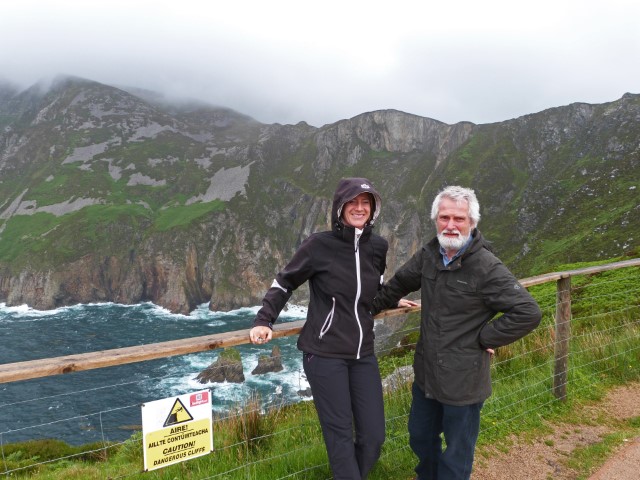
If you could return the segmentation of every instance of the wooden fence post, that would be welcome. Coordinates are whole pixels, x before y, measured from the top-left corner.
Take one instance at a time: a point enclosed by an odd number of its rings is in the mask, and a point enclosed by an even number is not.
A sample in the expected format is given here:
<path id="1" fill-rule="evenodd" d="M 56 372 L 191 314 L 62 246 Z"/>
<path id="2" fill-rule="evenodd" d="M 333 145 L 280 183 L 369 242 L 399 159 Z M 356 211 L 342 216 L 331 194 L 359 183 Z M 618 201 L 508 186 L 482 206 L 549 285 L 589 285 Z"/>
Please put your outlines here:
<path id="1" fill-rule="evenodd" d="M 569 349 L 569 345 L 571 334 L 571 275 L 557 280 L 557 296 L 555 327 L 555 352 L 554 377 L 553 392 L 556 398 L 562 400 L 566 400 L 567 392 Z"/>

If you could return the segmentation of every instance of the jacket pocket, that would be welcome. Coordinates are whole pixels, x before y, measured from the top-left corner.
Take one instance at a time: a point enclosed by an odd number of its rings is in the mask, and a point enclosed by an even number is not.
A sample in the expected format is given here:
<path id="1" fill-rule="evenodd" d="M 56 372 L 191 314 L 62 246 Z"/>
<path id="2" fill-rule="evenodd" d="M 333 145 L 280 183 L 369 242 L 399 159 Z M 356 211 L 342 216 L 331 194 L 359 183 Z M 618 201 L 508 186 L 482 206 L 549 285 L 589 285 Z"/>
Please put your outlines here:
<path id="1" fill-rule="evenodd" d="M 320 340 L 322 340 L 323 336 L 330 330 L 334 315 L 335 311 L 335 297 L 332 297 L 332 306 L 320 330 L 319 337 Z"/>
<path id="2" fill-rule="evenodd" d="M 477 287 L 475 279 L 458 275 L 451 275 L 447 277 L 447 287 L 456 290 L 460 292 L 469 293 L 474 293 L 477 291 Z"/>
<path id="3" fill-rule="evenodd" d="M 483 389 L 482 386 L 487 380 L 488 370 L 485 366 L 486 362 L 486 355 L 481 351 L 469 353 L 451 352 L 437 354 L 437 374 L 439 387 L 444 397 L 448 400 L 454 402 L 460 402 L 476 398 Z"/>

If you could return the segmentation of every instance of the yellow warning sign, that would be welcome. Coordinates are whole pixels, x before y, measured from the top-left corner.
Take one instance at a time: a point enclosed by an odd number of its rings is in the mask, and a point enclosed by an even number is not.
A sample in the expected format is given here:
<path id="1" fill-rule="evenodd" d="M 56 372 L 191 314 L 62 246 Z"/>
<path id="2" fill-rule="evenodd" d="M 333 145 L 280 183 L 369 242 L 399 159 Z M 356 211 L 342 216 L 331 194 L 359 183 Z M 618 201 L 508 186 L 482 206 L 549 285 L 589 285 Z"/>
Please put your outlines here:
<path id="1" fill-rule="evenodd" d="M 144 445 L 144 462 L 145 470 L 152 470 L 210 453 L 213 449 L 212 414 L 210 392 L 207 390 L 194 393 L 147 403 L 142 406 L 143 433 Z"/>
<path id="2" fill-rule="evenodd" d="M 145 436 L 146 458 L 145 469 L 150 470 L 162 467 L 209 453 L 212 449 L 211 434 L 210 436 L 211 423 L 206 420 L 200 420 L 150 433 Z"/>

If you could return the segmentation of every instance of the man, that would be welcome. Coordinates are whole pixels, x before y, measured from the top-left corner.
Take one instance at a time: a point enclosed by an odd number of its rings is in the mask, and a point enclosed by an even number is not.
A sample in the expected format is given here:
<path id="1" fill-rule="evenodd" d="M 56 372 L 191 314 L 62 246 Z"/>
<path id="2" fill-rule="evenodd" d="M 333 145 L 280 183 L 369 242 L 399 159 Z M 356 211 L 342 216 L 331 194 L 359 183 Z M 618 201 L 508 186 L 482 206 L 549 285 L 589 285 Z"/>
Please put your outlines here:
<path id="1" fill-rule="evenodd" d="M 461 480 L 470 479 L 483 402 L 491 395 L 490 361 L 495 348 L 514 342 L 532 331 L 541 321 L 541 312 L 536 302 L 498 258 L 491 253 L 487 243 L 477 228 L 480 217 L 478 201 L 473 190 L 451 185 L 437 195 L 432 205 L 431 218 L 435 223 L 437 235 L 400 268 L 389 282 L 385 284 L 374 301 L 374 314 L 386 308 L 418 304 L 400 298 L 421 288 L 421 327 L 415 353 L 413 395 L 408 427 L 411 447 L 419 459 L 415 471 L 419 480 Z M 447 446 L 443 452 L 441 434 Z"/>

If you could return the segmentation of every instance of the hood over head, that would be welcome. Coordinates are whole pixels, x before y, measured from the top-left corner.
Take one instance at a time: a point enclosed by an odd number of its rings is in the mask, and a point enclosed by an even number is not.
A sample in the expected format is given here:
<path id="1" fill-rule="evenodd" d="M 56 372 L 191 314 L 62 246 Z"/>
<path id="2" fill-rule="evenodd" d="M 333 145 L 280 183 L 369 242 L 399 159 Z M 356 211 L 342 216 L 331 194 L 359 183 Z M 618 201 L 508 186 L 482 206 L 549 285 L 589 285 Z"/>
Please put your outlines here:
<path id="1" fill-rule="evenodd" d="M 367 225 L 373 225 L 380 212 L 381 206 L 381 198 L 379 194 L 368 179 L 360 177 L 341 178 L 334 195 L 332 210 L 332 226 L 343 226 L 343 222 L 340 218 L 344 204 L 362 193 L 368 193 L 372 195 L 373 199 L 373 203 L 371 207 L 372 215 Z"/>

